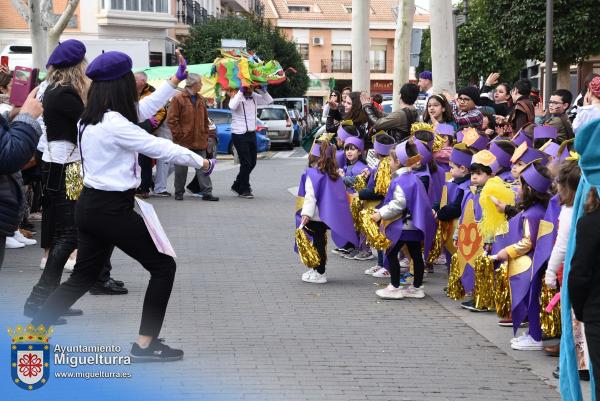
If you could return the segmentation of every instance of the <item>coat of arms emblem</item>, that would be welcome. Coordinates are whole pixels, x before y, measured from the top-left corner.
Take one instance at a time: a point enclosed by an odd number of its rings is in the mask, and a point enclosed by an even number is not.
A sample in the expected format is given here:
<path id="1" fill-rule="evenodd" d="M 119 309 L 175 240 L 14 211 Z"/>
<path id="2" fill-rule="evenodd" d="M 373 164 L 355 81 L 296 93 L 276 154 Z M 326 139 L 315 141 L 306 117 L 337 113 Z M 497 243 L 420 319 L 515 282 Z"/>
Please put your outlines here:
<path id="1" fill-rule="evenodd" d="M 47 329 L 44 325 L 36 327 L 30 324 L 25 327 L 18 325 L 15 329 L 9 328 L 8 332 L 12 339 L 11 346 L 11 374 L 13 382 L 18 386 L 26 390 L 35 390 L 47 383 L 50 375 L 50 354 L 48 341 L 53 332 L 51 327 Z"/>

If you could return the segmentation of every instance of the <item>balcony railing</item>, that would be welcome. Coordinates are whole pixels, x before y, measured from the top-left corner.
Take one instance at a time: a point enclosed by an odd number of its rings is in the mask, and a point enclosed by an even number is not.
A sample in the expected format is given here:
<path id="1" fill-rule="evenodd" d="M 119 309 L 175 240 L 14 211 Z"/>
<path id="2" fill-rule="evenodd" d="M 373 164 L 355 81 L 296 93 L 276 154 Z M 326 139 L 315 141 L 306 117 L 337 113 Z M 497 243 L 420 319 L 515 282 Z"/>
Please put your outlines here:
<path id="1" fill-rule="evenodd" d="M 194 25 L 203 23 L 208 17 L 208 13 L 206 9 L 202 7 L 198 1 L 192 0 L 177 0 L 177 9 L 176 13 L 178 22 L 183 24 L 190 25 Z"/>
<path id="2" fill-rule="evenodd" d="M 346 73 L 352 71 L 352 60 L 326 59 L 321 59 L 321 73 L 329 73 L 342 72 Z"/>

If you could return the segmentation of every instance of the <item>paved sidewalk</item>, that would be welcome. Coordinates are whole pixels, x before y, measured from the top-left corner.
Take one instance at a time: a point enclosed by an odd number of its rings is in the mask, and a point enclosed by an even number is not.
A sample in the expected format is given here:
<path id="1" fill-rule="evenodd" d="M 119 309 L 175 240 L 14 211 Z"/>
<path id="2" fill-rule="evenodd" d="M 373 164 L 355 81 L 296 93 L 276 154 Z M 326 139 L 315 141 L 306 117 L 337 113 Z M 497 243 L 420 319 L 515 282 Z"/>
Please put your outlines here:
<path id="1" fill-rule="evenodd" d="M 173 346 L 181 346 L 186 352 L 184 361 L 168 364 L 150 364 L 131 368 L 150 381 L 147 388 L 157 394 L 168 393 L 163 399 L 218 400 L 560 400 L 552 381 L 542 380 L 546 373 L 535 368 L 543 356 L 530 353 L 515 353 L 494 344 L 477 323 L 467 324 L 472 316 L 462 316 L 462 311 L 442 295 L 443 275 L 436 273 L 427 279 L 426 292 L 431 295 L 422 300 L 380 301 L 374 292 L 387 282 L 362 274 L 374 261 L 354 262 L 330 254 L 328 269 L 329 284 L 321 285 L 305 284 L 300 279 L 303 269 L 293 250 L 293 198 L 287 189 L 297 184 L 306 160 L 274 158 L 260 161 L 252 177 L 255 200 L 244 200 L 236 197 L 228 190 L 238 169 L 223 162 L 213 176 L 214 194 L 221 197 L 221 202 L 206 202 L 186 196 L 182 203 L 166 198 L 150 198 L 177 253 L 178 272 L 162 335 Z M 148 275 L 138 264 L 118 251 L 113 257 L 114 277 L 125 281 L 130 293 L 125 296 L 85 296 L 75 305 L 85 310 L 85 316 L 70 318 L 67 326 L 58 327 L 56 336 L 72 334 L 91 344 L 108 340 L 128 350 L 137 333 L 141 305 Z M 28 247 L 22 250 L 8 250 L 5 265 L 0 272 L 0 303 L 7 309 L 2 322 L 27 322 L 19 313 L 31 287 L 39 276 L 40 248 Z M 497 344 L 509 342 L 510 330 L 491 325 L 491 329 L 506 337 Z M 49 400 L 61 393 L 59 388 L 48 383 Z M 556 360 L 545 358 L 550 370 Z"/>

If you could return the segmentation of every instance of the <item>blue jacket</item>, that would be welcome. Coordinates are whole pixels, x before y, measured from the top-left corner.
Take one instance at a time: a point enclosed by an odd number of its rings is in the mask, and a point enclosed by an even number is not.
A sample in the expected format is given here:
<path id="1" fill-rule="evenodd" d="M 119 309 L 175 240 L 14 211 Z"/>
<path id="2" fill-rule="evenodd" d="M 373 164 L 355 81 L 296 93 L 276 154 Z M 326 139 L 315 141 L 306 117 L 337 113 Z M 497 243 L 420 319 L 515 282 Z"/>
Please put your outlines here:
<path id="1" fill-rule="evenodd" d="M 41 133 L 41 129 L 37 121 L 27 114 L 18 114 L 10 124 L 0 115 L 0 236 L 11 236 L 18 227 L 23 201 L 23 195 L 19 184 L 13 175 L 18 172 L 33 156 Z"/>

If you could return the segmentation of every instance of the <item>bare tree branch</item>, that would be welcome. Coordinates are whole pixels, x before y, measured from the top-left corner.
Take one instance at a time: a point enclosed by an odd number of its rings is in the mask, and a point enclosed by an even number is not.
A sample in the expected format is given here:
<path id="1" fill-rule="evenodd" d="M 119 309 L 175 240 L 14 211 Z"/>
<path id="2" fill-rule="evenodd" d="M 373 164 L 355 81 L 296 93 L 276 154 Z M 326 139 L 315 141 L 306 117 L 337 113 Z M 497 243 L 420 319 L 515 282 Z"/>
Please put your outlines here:
<path id="1" fill-rule="evenodd" d="M 27 4 L 22 0 L 11 0 L 11 2 L 19 14 L 25 21 L 29 26 L 30 19 Z"/>
<path id="2" fill-rule="evenodd" d="M 52 0 L 41 0 L 40 5 L 40 13 L 42 24 L 48 28 L 53 27 L 54 23 L 54 19 L 53 17 L 54 13 L 53 4 Z"/>
<path id="3" fill-rule="evenodd" d="M 59 19 L 54 26 L 49 31 L 49 36 L 55 36 L 59 35 L 63 32 L 71 18 L 72 18 L 75 11 L 79 3 L 79 0 L 69 0 L 62 14 Z"/>

